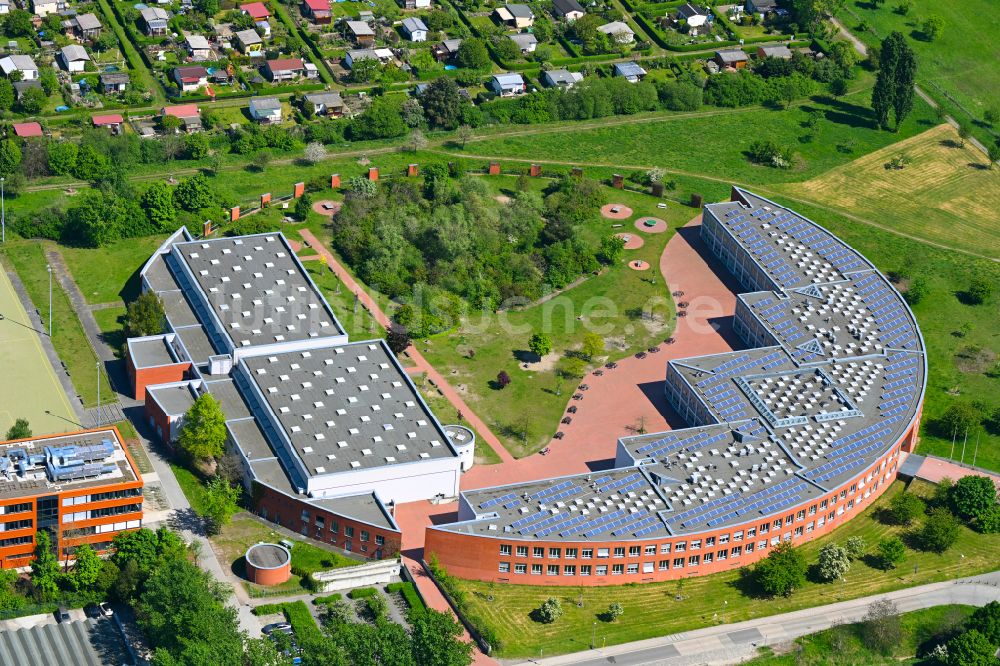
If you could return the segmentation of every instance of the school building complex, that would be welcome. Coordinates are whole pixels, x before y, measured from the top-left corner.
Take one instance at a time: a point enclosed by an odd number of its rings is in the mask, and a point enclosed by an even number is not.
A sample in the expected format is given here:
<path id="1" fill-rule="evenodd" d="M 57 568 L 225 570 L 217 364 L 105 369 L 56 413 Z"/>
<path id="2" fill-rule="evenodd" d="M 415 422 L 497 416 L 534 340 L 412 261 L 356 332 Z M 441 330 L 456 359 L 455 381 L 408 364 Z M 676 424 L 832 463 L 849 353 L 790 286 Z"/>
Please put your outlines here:
<path id="1" fill-rule="evenodd" d="M 736 187 L 730 201 L 704 206 L 701 238 L 747 291 L 738 298 L 733 327 L 748 347 L 740 351 L 670 361 L 666 368 L 665 397 L 690 427 L 680 430 L 620 438 L 611 470 L 464 492 L 459 496 L 458 521 L 426 528 L 425 559 L 435 556 L 451 575 L 479 580 L 538 585 L 604 585 L 667 580 L 728 570 L 751 564 L 783 540 L 797 544 L 827 533 L 872 503 L 896 476 L 900 450 L 912 450 L 917 435 L 926 380 L 924 345 L 912 313 L 888 280 L 855 250 L 803 216 Z"/>

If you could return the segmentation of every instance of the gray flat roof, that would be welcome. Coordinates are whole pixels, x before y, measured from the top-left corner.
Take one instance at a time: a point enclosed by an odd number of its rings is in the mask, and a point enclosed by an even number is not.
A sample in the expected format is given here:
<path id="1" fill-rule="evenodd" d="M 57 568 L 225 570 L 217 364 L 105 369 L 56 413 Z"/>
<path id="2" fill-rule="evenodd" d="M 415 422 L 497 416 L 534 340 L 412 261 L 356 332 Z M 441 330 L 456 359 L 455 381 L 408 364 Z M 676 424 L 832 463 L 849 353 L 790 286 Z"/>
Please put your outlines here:
<path id="1" fill-rule="evenodd" d="M 120 634 L 111 619 L 87 620 L 48 624 L 27 628 L 0 632 L 0 664 L 45 664 L 49 666 L 102 666 L 106 664 L 131 664 L 131 658 Z"/>
<path id="2" fill-rule="evenodd" d="M 456 455 L 447 444 L 447 438 L 395 359 L 380 340 L 339 345 L 306 351 L 295 351 L 241 359 L 240 363 L 263 396 L 311 476 L 404 463 Z"/>
<path id="3" fill-rule="evenodd" d="M 158 336 L 150 339 L 129 339 L 127 343 L 130 357 L 136 368 L 148 368 L 176 363 L 169 346 L 164 337 Z"/>
<path id="4" fill-rule="evenodd" d="M 182 327 L 175 328 L 175 332 L 181 340 L 188 353 L 191 357 L 193 362 L 198 365 L 206 363 L 210 357 L 218 353 L 212 345 L 208 336 L 202 326 L 198 325 Z"/>
<path id="5" fill-rule="evenodd" d="M 162 254 L 155 254 L 150 260 L 143 274 L 153 292 L 159 292 L 173 290 L 179 290 L 180 288 L 166 264 Z"/>
<path id="6" fill-rule="evenodd" d="M 219 403 L 227 420 L 247 418 L 253 416 L 231 378 L 227 378 L 207 380 L 205 386 Z"/>
<path id="7" fill-rule="evenodd" d="M 147 392 L 167 415 L 175 416 L 185 414 L 195 401 L 195 397 L 187 383 L 174 385 L 160 385 L 147 388 Z"/>
<path id="8" fill-rule="evenodd" d="M 178 290 L 158 292 L 163 303 L 165 315 L 173 327 L 178 327 L 191 326 L 199 324 L 198 320 L 193 311 L 190 304 L 182 292 Z"/>
<path id="9" fill-rule="evenodd" d="M 259 543 L 251 546 L 246 553 L 246 561 L 256 567 L 265 568 L 276 568 L 290 562 L 290 554 L 287 549 L 279 545 L 270 543 Z"/>
<path id="10" fill-rule="evenodd" d="M 282 234 L 269 233 L 260 235 L 210 239 L 178 243 L 173 246 L 174 252 L 188 267 L 215 315 L 237 349 L 257 345 L 321 337 L 344 335 L 343 329 L 315 286 L 305 273 Z"/>
<path id="11" fill-rule="evenodd" d="M 136 481 L 139 477 L 129 463 L 121 443 L 111 428 L 65 435 L 37 437 L 24 441 L 0 445 L 0 458 L 6 462 L 7 474 L 0 474 L 0 500 L 56 493 L 57 486 L 65 490 L 81 489 L 115 483 Z M 56 448 L 73 447 L 81 451 L 87 447 L 110 447 L 105 451 L 84 457 L 86 464 L 93 474 L 80 478 L 55 480 L 51 475 L 52 468 L 47 465 L 46 447 Z M 19 448 L 27 456 L 42 456 L 42 462 L 28 465 L 22 474 L 18 468 L 17 461 Z M 61 465 L 63 457 L 70 459 L 77 457 L 66 451 L 53 458 L 55 464 Z"/>
<path id="12" fill-rule="evenodd" d="M 351 517 L 376 527 L 388 530 L 399 531 L 398 527 L 392 519 L 386 513 L 373 493 L 322 499 L 310 500 L 309 503 L 338 514 Z"/>

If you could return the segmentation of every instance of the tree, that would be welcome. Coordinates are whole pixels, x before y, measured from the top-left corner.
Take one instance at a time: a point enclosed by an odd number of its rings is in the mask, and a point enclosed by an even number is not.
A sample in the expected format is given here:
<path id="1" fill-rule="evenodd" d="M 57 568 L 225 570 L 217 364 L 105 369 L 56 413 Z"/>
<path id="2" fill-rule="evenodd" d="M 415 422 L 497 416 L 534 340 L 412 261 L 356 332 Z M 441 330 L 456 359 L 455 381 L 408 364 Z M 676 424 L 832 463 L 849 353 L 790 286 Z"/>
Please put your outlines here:
<path id="1" fill-rule="evenodd" d="M 316 164 L 327 158 L 327 151 L 324 145 L 319 142 L 314 141 L 307 144 L 304 151 L 304 159 L 311 164 Z"/>
<path id="2" fill-rule="evenodd" d="M 78 546 L 74 555 L 75 563 L 72 574 L 69 578 L 71 585 L 77 590 L 89 590 L 93 588 L 101 574 L 102 568 L 102 561 L 91 547 L 87 544 Z"/>
<path id="3" fill-rule="evenodd" d="M 128 305 L 126 317 L 125 331 L 127 337 L 139 337 L 160 334 L 163 330 L 165 317 L 163 303 L 157 293 L 151 290 L 142 293 Z"/>
<path id="4" fill-rule="evenodd" d="M 21 95 L 18 105 L 23 112 L 30 115 L 36 115 L 40 113 L 48 99 L 42 88 L 29 87 Z"/>
<path id="5" fill-rule="evenodd" d="M 603 354 L 605 349 L 605 345 L 603 337 L 596 333 L 592 332 L 587 332 L 584 336 L 582 346 L 582 352 L 588 359 L 593 359 Z"/>
<path id="6" fill-rule="evenodd" d="M 376 182 L 364 177 L 356 176 L 349 179 L 348 184 L 348 188 L 351 194 L 357 198 L 370 200 L 376 197 L 378 190 L 378 186 Z"/>
<path id="7" fill-rule="evenodd" d="M 500 389 L 503 389 L 511 383 L 511 377 L 507 372 L 502 370 L 497 374 L 496 382 Z"/>
<path id="8" fill-rule="evenodd" d="M 369 108 L 351 121 L 350 130 L 352 138 L 359 140 L 393 138 L 403 136 L 407 131 L 407 127 L 401 115 L 399 103 L 387 97 L 378 97 Z"/>
<path id="9" fill-rule="evenodd" d="M 828 543 L 819 551 L 818 571 L 821 578 L 826 581 L 832 581 L 841 578 L 849 571 L 851 564 L 851 559 L 846 549 L 835 543 Z"/>
<path id="10" fill-rule="evenodd" d="M 945 508 L 935 508 L 929 514 L 921 529 L 916 536 L 921 548 L 932 552 L 943 553 L 954 544 L 958 537 L 960 530 L 960 526 L 957 520 Z"/>
<path id="11" fill-rule="evenodd" d="M 967 520 L 972 520 L 980 516 L 997 503 L 997 491 L 992 481 L 989 477 L 974 475 L 968 475 L 958 480 L 951 489 L 950 497 L 951 505 L 956 515 Z"/>
<path id="12" fill-rule="evenodd" d="M 987 604 L 976 609 L 968 619 L 968 626 L 973 627 L 985 636 L 990 643 L 996 645 L 1000 645 L 1000 602 L 992 601 Z"/>
<path id="13" fill-rule="evenodd" d="M 295 205 L 293 209 L 294 218 L 300 221 L 306 221 L 309 214 L 312 210 L 313 201 L 311 196 L 305 193 L 303 196 L 299 197 L 295 200 Z"/>
<path id="14" fill-rule="evenodd" d="M 861 628 L 862 642 L 871 650 L 883 653 L 887 653 L 901 641 L 902 633 L 898 608 L 895 603 L 886 599 L 871 603 L 862 621 Z"/>
<path id="15" fill-rule="evenodd" d="M 535 333 L 529 340 L 528 346 L 530 351 L 540 359 L 552 351 L 552 341 L 550 337 L 543 333 Z"/>
<path id="16" fill-rule="evenodd" d="M 273 159 L 273 155 L 269 149 L 263 149 L 256 152 L 251 159 L 250 165 L 259 172 L 263 172 L 271 162 Z"/>
<path id="17" fill-rule="evenodd" d="M 48 531 L 39 529 L 35 536 L 35 558 L 31 565 L 31 581 L 34 588 L 42 600 L 48 600 L 55 596 L 58 592 L 59 564 L 54 551 Z"/>
<path id="18" fill-rule="evenodd" d="M 982 533 L 987 534 L 991 534 L 1000 532 L 1000 504 L 996 504 L 976 518 L 974 522 L 975 528 Z"/>
<path id="19" fill-rule="evenodd" d="M 224 450 L 226 438 L 225 416 L 217 400 L 209 393 L 204 393 L 197 398 L 185 416 L 184 422 L 178 437 L 178 444 L 182 450 L 195 459 L 208 459 L 221 456 Z"/>
<path id="20" fill-rule="evenodd" d="M 770 596 L 788 596 L 797 588 L 802 586 L 805 582 L 805 575 L 807 567 L 805 561 L 797 549 L 793 548 L 789 541 L 785 541 L 774 547 L 770 552 L 767 557 L 756 564 L 753 570 L 754 575 L 758 584 L 764 593 Z"/>
<path id="21" fill-rule="evenodd" d="M 0 79 L 0 111 L 8 111 L 13 107 L 15 100 L 15 91 L 11 82 L 6 79 Z"/>
<path id="22" fill-rule="evenodd" d="M 56 175 L 69 175 L 75 171 L 78 153 L 78 148 L 77 144 L 66 141 L 53 143 L 48 146 L 48 168 Z"/>
<path id="23" fill-rule="evenodd" d="M 931 15 L 924 20 L 922 24 L 922 32 L 925 38 L 929 41 L 934 41 L 940 36 L 945 24 L 944 19 L 939 15 Z"/>
<path id="24" fill-rule="evenodd" d="M 276 642 L 269 637 L 265 637 L 258 639 L 244 638 L 244 656 L 242 666 L 283 666 L 288 663 L 288 658 L 279 651 Z"/>
<path id="25" fill-rule="evenodd" d="M 154 181 L 141 195 L 140 204 L 146 213 L 150 221 L 161 231 L 171 231 L 175 219 L 176 213 L 173 190 L 166 182 Z"/>
<path id="26" fill-rule="evenodd" d="M 199 173 L 180 182 L 174 190 L 174 199 L 177 205 L 185 210 L 196 211 L 209 206 L 213 203 L 214 195 L 212 188 L 207 178 L 204 174 Z"/>
<path id="27" fill-rule="evenodd" d="M 872 95 L 872 106 L 876 116 L 878 127 L 888 127 L 889 112 L 894 111 L 896 130 L 913 107 L 914 84 L 916 72 L 916 60 L 915 55 L 902 34 L 894 30 L 881 44 L 879 55 L 879 69 Z"/>
<path id="28" fill-rule="evenodd" d="M 395 323 L 392 323 L 389 328 L 386 335 L 386 342 L 392 352 L 398 356 L 411 344 L 411 338 L 406 328 Z"/>
<path id="29" fill-rule="evenodd" d="M 981 276 L 976 276 L 972 281 L 966 293 L 969 301 L 970 302 L 977 305 L 985 303 L 992 295 L 994 288 L 993 282 L 988 278 Z"/>
<path id="30" fill-rule="evenodd" d="M 992 170 L 996 162 L 1000 161 L 1000 140 L 997 141 L 987 146 L 987 154 L 989 163 L 988 168 Z"/>
<path id="31" fill-rule="evenodd" d="M 887 570 L 892 569 L 905 558 L 905 547 L 902 541 L 897 537 L 888 537 L 880 540 L 877 546 L 876 553 L 882 568 Z"/>
<path id="32" fill-rule="evenodd" d="M 617 602 L 612 602 L 608 607 L 605 615 L 610 622 L 616 622 L 624 613 L 623 605 Z"/>
<path id="33" fill-rule="evenodd" d="M 609 265 L 617 263 L 622 257 L 624 253 L 625 242 L 623 238 L 615 234 L 611 234 L 602 238 L 599 254 L 602 262 Z"/>
<path id="34" fill-rule="evenodd" d="M 208 136 L 204 133 L 200 132 L 196 132 L 191 134 L 187 134 L 184 139 L 184 152 L 188 159 L 197 160 L 202 159 L 208 156 L 210 150 Z"/>
<path id="35" fill-rule="evenodd" d="M 474 136 L 474 132 L 470 126 L 464 124 L 459 126 L 457 131 L 456 136 L 461 143 L 461 148 L 464 150 L 468 141 Z"/>
<path id="36" fill-rule="evenodd" d="M 232 516 L 239 511 L 239 500 L 243 489 L 238 485 L 230 485 L 228 481 L 217 476 L 206 485 L 203 502 L 204 512 L 208 522 L 209 533 L 218 534 L 223 526 L 229 523 Z"/>
<path id="37" fill-rule="evenodd" d="M 996 647 L 983 633 L 976 629 L 969 629 L 956 635 L 947 642 L 947 655 L 944 660 L 945 666 L 995 666 L 997 662 L 995 655 Z"/>
<path id="38" fill-rule="evenodd" d="M 424 114 L 431 127 L 436 129 L 453 130 L 460 125 L 463 113 L 463 108 L 467 103 L 464 98 L 460 95 L 457 83 L 450 77 L 442 76 L 431 82 L 421 95 L 420 100 Z"/>
<path id="39" fill-rule="evenodd" d="M 471 643 L 462 640 L 463 632 L 462 626 L 449 614 L 430 609 L 423 612 L 410 615 L 413 661 L 421 666 L 468 666 L 472 661 L 473 647 Z"/>
<path id="40" fill-rule="evenodd" d="M 461 67 L 474 70 L 487 70 L 490 66 L 490 57 L 485 44 L 481 39 L 475 38 L 466 38 L 461 44 L 456 55 L 456 63 Z"/>
<path id="41" fill-rule="evenodd" d="M 112 559 L 124 571 L 125 564 L 131 561 L 142 571 L 147 571 L 151 569 L 158 556 L 157 546 L 158 542 L 156 533 L 146 527 L 135 531 L 118 533 L 112 543 L 115 551 Z"/>
<path id="42" fill-rule="evenodd" d="M 21 149 L 14 140 L 8 139 L 0 142 L 0 176 L 8 177 L 18 169 L 22 159 Z"/>
<path id="43" fill-rule="evenodd" d="M 32 14 L 26 11 L 19 9 L 12 9 L 6 17 L 3 23 L 3 30 L 6 35 L 10 37 L 29 36 L 34 33 L 33 18 Z"/>
<path id="44" fill-rule="evenodd" d="M 982 420 L 982 414 L 977 407 L 967 402 L 953 402 L 937 421 L 936 426 L 942 436 L 962 436 L 967 430 L 973 430 L 979 426 Z"/>
<path id="45" fill-rule="evenodd" d="M 6 439 L 9 440 L 26 439 L 32 437 L 32 432 L 28 419 L 18 417 L 7 432 Z"/>
<path id="46" fill-rule="evenodd" d="M 899 525 L 908 526 L 924 513 L 926 507 L 922 499 L 914 493 L 910 492 L 903 492 L 895 496 L 890 500 L 887 512 L 894 523 Z"/>
<path id="47" fill-rule="evenodd" d="M 428 144 L 428 140 L 422 131 L 418 129 L 412 129 L 407 140 L 407 144 L 411 152 L 417 152 L 425 148 Z"/>
<path id="48" fill-rule="evenodd" d="M 551 624 L 560 618 L 564 612 L 559 599 L 554 597 L 548 597 L 541 605 L 537 611 L 537 616 L 540 622 L 547 624 Z"/>

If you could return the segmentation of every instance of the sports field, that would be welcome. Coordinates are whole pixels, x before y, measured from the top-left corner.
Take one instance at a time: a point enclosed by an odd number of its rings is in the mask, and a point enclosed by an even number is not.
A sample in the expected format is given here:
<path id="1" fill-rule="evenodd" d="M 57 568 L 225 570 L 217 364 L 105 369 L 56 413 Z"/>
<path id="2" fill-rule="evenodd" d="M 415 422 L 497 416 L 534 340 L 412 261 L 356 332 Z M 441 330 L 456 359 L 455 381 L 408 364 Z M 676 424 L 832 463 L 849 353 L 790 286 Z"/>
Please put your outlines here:
<path id="1" fill-rule="evenodd" d="M 0 366 L 3 370 L 0 386 L 0 440 L 18 417 L 28 418 L 34 435 L 69 431 L 77 428 L 75 415 L 42 348 L 38 333 L 33 329 L 5 271 L 0 269 L 0 324 Z"/>

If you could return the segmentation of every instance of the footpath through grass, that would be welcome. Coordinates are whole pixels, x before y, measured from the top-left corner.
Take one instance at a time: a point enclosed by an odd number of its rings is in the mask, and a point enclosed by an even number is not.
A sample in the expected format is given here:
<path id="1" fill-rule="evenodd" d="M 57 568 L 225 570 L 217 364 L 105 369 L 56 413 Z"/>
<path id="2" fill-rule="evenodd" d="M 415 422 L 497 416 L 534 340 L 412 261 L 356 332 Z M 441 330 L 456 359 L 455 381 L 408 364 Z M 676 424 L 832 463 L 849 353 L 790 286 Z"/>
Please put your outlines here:
<path id="1" fill-rule="evenodd" d="M 842 625 L 797 639 L 794 644 L 776 652 L 770 648 L 761 651 L 767 653 L 744 664 L 748 666 L 801 666 L 805 664 L 812 666 L 882 666 L 926 664 L 927 660 L 919 659 L 915 656 L 931 648 L 960 627 L 973 611 L 975 607 L 962 605 L 947 605 L 900 614 L 901 642 L 885 655 L 865 647 L 861 639 L 861 623 Z"/>
<path id="2" fill-rule="evenodd" d="M 661 583 L 633 584 L 614 587 L 540 587 L 504 584 L 492 586 L 476 581 L 456 581 L 466 597 L 471 616 L 480 618 L 502 641 L 501 657 L 536 657 L 543 648 L 546 656 L 588 649 L 596 621 L 597 643 L 617 644 L 676 633 L 715 624 L 731 623 L 989 571 L 996 569 L 1000 535 L 980 535 L 963 526 L 956 545 L 942 555 L 910 550 L 897 569 L 885 571 L 871 567 L 863 561 L 855 561 L 843 582 L 821 583 L 810 581 L 788 598 L 767 599 L 744 596 L 738 571 Z M 876 511 L 904 489 L 904 483 L 897 481 L 880 499 L 831 534 L 800 546 L 807 561 L 813 564 L 822 545 L 831 542 L 843 543 L 851 536 L 861 536 L 871 548 L 884 537 L 906 533 L 906 528 L 885 525 L 873 519 Z M 549 596 L 560 598 L 565 615 L 548 626 L 533 621 L 529 615 Z M 616 622 L 606 622 L 600 618 L 613 601 L 623 605 L 625 614 Z M 583 607 L 576 605 L 582 597 Z"/>

